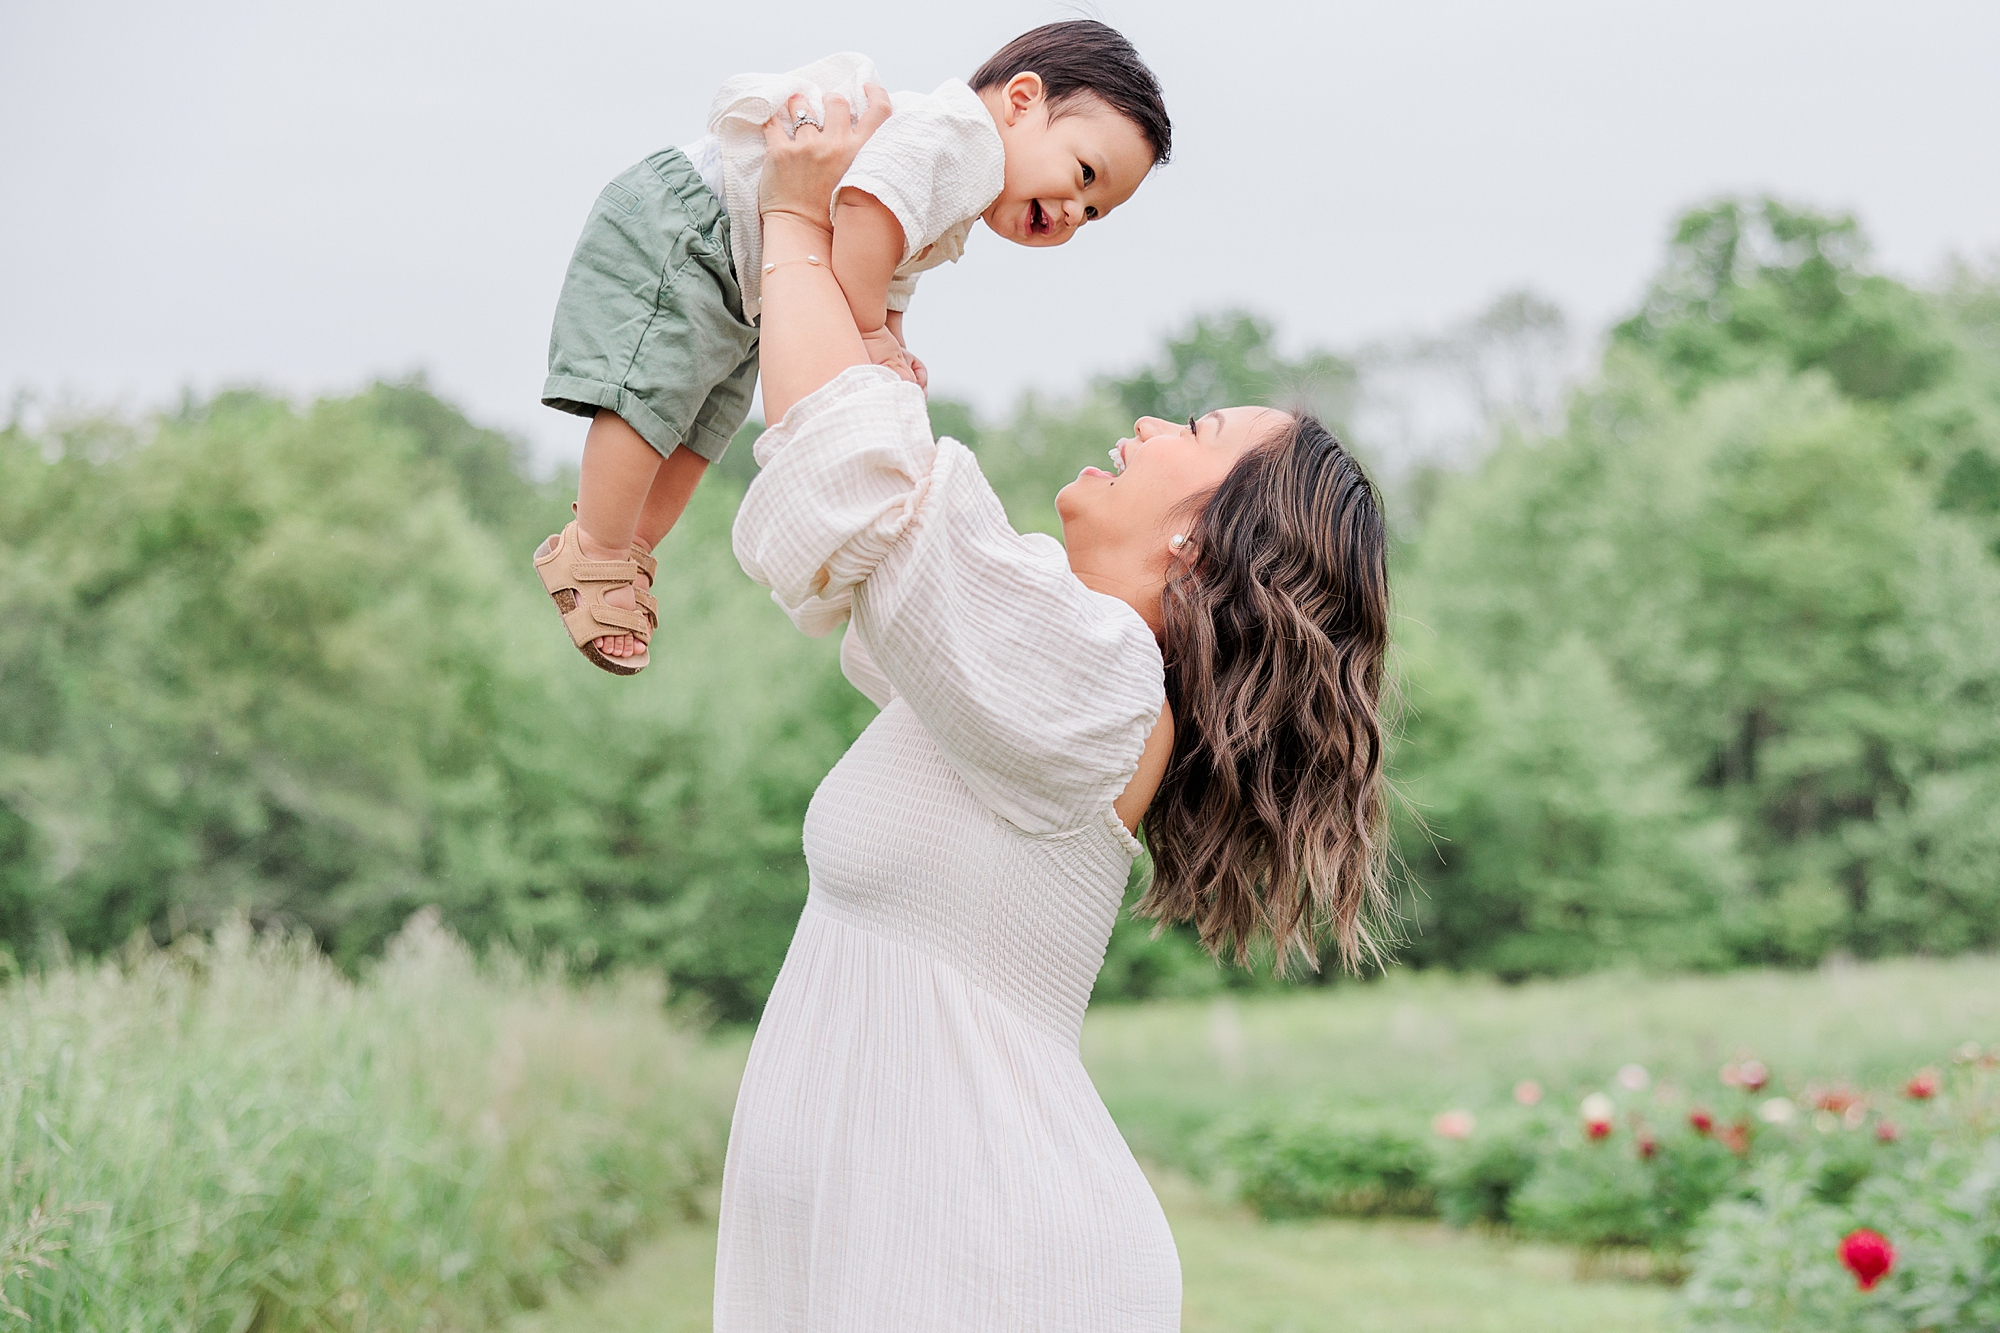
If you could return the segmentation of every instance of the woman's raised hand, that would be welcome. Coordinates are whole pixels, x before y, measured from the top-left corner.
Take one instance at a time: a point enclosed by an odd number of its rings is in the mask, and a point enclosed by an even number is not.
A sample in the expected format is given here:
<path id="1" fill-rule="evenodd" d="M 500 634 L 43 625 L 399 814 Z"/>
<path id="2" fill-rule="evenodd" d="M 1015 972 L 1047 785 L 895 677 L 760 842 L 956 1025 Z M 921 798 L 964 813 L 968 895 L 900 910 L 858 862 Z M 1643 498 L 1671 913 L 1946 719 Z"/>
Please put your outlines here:
<path id="1" fill-rule="evenodd" d="M 810 106 L 804 95 L 795 95 L 764 127 L 767 148 L 759 188 L 759 210 L 767 219 L 775 214 L 789 214 L 821 231 L 831 230 L 831 198 L 863 142 L 890 116 L 891 108 L 887 90 L 873 84 L 866 86 L 867 105 L 857 120 L 847 100 L 834 94 L 824 98 L 825 124 L 810 121 Z"/>

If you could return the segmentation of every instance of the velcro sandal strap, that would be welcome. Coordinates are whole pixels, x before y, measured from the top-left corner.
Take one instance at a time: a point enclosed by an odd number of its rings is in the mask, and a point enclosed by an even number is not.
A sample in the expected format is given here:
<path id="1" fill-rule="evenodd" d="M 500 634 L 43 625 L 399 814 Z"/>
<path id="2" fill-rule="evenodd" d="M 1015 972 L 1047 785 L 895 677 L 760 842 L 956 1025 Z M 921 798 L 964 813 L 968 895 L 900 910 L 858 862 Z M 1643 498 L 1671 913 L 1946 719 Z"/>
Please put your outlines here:
<path id="1" fill-rule="evenodd" d="M 636 562 L 628 559 L 604 561 L 575 561 L 569 568 L 569 577 L 581 582 L 632 583 L 639 576 L 639 567 Z"/>
<path id="2" fill-rule="evenodd" d="M 641 548 L 635 543 L 631 548 L 631 559 L 650 582 L 655 579 L 658 565 L 657 559 L 652 555 Z"/>
<path id="3" fill-rule="evenodd" d="M 601 604 L 589 607 L 589 614 L 596 623 L 616 630 L 640 634 L 649 634 L 654 626 L 642 612 Z"/>

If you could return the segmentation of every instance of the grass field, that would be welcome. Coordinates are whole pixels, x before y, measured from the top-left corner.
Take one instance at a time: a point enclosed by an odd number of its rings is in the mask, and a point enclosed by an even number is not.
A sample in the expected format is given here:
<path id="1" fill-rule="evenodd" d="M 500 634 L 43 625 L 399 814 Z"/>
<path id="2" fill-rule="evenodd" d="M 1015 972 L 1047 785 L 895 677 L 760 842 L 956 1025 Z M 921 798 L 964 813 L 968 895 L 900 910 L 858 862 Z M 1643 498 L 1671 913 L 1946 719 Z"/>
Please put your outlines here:
<path id="1" fill-rule="evenodd" d="M 1576 1258 L 1560 1250 L 1514 1244 L 1433 1224 L 1352 1222 L 1263 1223 L 1243 1210 L 1211 1201 L 1182 1176 L 1155 1176 L 1181 1251 L 1185 1290 L 1184 1327 L 1188 1333 L 1433 1333 L 1665 1333 L 1672 1293 L 1663 1287 L 1614 1279 L 1578 1280 Z M 706 1333 L 710 1326 L 710 1284 L 715 1245 L 712 1225 L 682 1225 L 641 1249 L 601 1286 L 567 1298 L 510 1326 L 509 1333 Z"/>
<path id="2" fill-rule="evenodd" d="M 1440 976 L 1397 975 L 1380 982 L 1279 996 L 1098 1008 L 1086 1020 L 1084 1055 L 1101 1092 L 1142 1155 L 1170 1162 L 1211 1119 L 1262 1101 L 1313 1098 L 1407 1110 L 1412 1115 L 1506 1099 L 1517 1079 L 1535 1077 L 1555 1096 L 1579 1095 L 1630 1061 L 1689 1086 L 1714 1082 L 1720 1062 L 1747 1051 L 1770 1063 L 1780 1087 L 1818 1076 L 1879 1082 L 1936 1059 L 1963 1040 L 2000 1040 L 2000 958 L 1853 965 L 1814 972 L 1661 979 L 1608 975 L 1512 987 Z M 1188 1333 L 1302 1333 L 1335 1328 L 1361 1333 L 1561 1333 L 1568 1329 L 1644 1333 L 1672 1326 L 1673 1291 L 1659 1285 L 1583 1275 L 1576 1254 L 1426 1223 L 1329 1220 L 1272 1224 L 1217 1199 L 1168 1168 L 1155 1175 L 1181 1250 Z M 512 1333 L 689 1333 L 707 1328 L 713 1229 L 696 1223 L 664 1232 L 600 1285 L 515 1324 Z"/>
<path id="3" fill-rule="evenodd" d="M 0 995 L 0 1299 L 26 1311 L 36 1329 L 256 1328 L 265 1333 L 358 1333 L 389 1328 L 507 1328 L 530 1333 L 706 1328 L 713 1246 L 711 1215 L 723 1130 L 748 1045 L 744 1029 L 698 1033 L 637 976 L 586 986 L 499 955 L 484 961 L 422 917 L 360 979 L 341 976 L 304 938 L 258 940 L 236 926 L 209 940 L 14 976 Z M 1299 993 L 1094 1010 L 1085 1023 L 1084 1054 L 1094 1079 L 1155 1177 L 1180 1244 L 1188 1330 L 1647 1330 L 1667 1328 L 1675 1295 L 1663 1286 L 1581 1277 L 1575 1254 L 1420 1222 L 1262 1222 L 1198 1181 L 1198 1135 L 1215 1118 L 1271 1101 L 1372 1105 L 1428 1131 L 1436 1110 L 1500 1102 L 1521 1077 L 1571 1099 L 1631 1061 L 1688 1087 L 1713 1086 L 1719 1061 L 1752 1052 L 1772 1067 L 1776 1091 L 1843 1076 L 1877 1087 L 1944 1058 L 1961 1042 L 2000 1042 L 2000 958 L 1675 979 L 1605 976 L 1517 987 L 1422 975 Z"/>
<path id="4" fill-rule="evenodd" d="M 181 1329 L 306 1333 L 484 1327 L 603 1267 L 695 1208 L 715 1177 L 741 1056 L 668 1013 L 657 981 L 587 986 L 495 956 L 483 964 L 427 918 L 417 918 L 359 982 L 341 975 L 305 937 L 253 939 L 240 925 L 160 951 L 132 948 L 120 960 L 51 968 L 0 985 L 0 1326 L 64 1333 Z"/>
<path id="5" fill-rule="evenodd" d="M 1243 1000 L 1164 1002 L 1093 1009 L 1084 1028 L 1084 1059 L 1109 1108 L 1142 1157 L 1179 1162 L 1192 1135 L 1218 1116 L 1261 1103 L 1310 1099 L 1407 1112 L 1424 1124 L 1439 1110 L 1505 1104 L 1518 1080 L 1531 1078 L 1571 1105 L 1629 1061 L 1700 1095 L 1715 1088 L 1721 1063 L 1749 1053 L 1770 1065 L 1776 1091 L 1797 1092 L 1807 1079 L 1850 1080 L 1862 1086 L 1898 1082 L 1920 1065 L 1938 1062 L 1963 1041 L 2000 1041 L 2000 958 L 1970 957 L 1847 965 L 1806 973 L 1761 971 L 1661 979 L 1609 974 L 1512 986 L 1435 974 L 1398 973 L 1377 982 Z"/>

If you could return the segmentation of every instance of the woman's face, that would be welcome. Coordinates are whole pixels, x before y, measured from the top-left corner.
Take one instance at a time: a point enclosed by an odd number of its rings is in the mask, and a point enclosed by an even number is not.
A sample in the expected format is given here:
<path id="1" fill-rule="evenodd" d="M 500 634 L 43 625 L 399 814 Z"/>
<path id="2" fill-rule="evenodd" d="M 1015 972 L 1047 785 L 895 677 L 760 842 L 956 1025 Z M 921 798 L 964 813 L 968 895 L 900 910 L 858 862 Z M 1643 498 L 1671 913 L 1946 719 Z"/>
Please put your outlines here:
<path id="1" fill-rule="evenodd" d="M 1185 502 L 1216 488 L 1241 456 L 1291 422 L 1287 413 L 1260 407 L 1233 407 L 1177 423 L 1144 416 L 1135 423 L 1133 434 L 1112 447 L 1117 472 L 1088 467 L 1056 496 L 1056 504 L 1073 564 L 1082 556 L 1093 566 L 1104 560 L 1164 559 L 1172 536 L 1186 529 Z"/>

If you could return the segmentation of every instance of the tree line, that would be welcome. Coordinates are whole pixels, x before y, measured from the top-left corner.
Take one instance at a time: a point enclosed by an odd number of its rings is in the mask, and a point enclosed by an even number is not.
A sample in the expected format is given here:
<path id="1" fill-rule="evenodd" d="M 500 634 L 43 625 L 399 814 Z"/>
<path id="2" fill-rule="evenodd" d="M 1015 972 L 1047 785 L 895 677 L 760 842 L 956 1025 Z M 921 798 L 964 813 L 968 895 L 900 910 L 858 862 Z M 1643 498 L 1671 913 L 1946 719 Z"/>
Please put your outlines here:
<path id="1" fill-rule="evenodd" d="M 1527 977 L 1624 962 L 1675 968 L 1994 947 L 2000 929 L 2000 281 L 1965 267 L 1921 288 L 1873 270 L 1856 221 L 1766 200 L 1728 200 L 1681 218 L 1656 281 L 1552 426 L 1498 416 L 1486 447 L 1460 459 L 1382 474 L 1396 514 L 1399 835 L 1409 962 Z M 816 782 L 873 713 L 839 675 L 833 643 L 803 640 L 733 565 L 727 528 L 751 472 L 748 428 L 665 544 L 656 666 L 631 683 L 597 674 L 570 649 L 527 569 L 526 552 L 565 520 L 574 477 L 536 478 L 520 443 L 471 423 L 415 380 L 300 406 L 263 392 L 225 392 L 143 421 L 85 415 L 0 430 L 0 937 L 16 963 L 208 928 L 236 913 L 308 927 L 340 961 L 367 957 L 417 908 L 434 903 L 467 938 L 564 951 L 577 967 L 656 967 L 730 1018 L 756 1014 L 806 891 L 798 825 Z M 939 399 L 933 423 L 972 445 L 1019 526 L 1054 531 L 1053 492 L 1147 412 L 1174 419 L 1227 402 L 1307 403 L 1340 424 L 1367 369 L 1332 353 L 1283 356 L 1265 322 L 1225 313 L 1196 320 L 1145 367 L 1062 402 L 1028 397 L 1001 423 Z M 1184 937 L 1121 922 L 1099 993 L 1134 996 L 1252 983 L 1210 966 Z"/>

